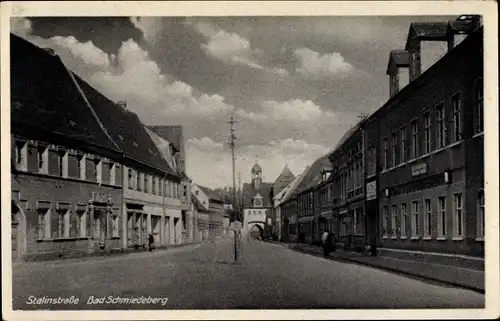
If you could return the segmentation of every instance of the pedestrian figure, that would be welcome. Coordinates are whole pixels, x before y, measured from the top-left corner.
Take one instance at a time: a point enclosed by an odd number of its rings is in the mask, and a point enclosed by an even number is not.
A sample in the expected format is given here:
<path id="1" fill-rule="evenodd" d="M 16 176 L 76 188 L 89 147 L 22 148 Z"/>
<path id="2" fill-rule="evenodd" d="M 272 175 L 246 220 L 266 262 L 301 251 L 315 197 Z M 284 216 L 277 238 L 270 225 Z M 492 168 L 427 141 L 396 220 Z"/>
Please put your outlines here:
<path id="1" fill-rule="evenodd" d="M 149 252 L 151 252 L 153 250 L 154 238 L 152 234 L 149 234 L 148 240 L 148 244 Z"/>
<path id="2" fill-rule="evenodd" d="M 331 250 L 332 240 L 332 233 L 331 233 L 327 230 L 324 231 L 322 238 L 323 252 L 325 257 L 327 257 L 329 254 Z"/>

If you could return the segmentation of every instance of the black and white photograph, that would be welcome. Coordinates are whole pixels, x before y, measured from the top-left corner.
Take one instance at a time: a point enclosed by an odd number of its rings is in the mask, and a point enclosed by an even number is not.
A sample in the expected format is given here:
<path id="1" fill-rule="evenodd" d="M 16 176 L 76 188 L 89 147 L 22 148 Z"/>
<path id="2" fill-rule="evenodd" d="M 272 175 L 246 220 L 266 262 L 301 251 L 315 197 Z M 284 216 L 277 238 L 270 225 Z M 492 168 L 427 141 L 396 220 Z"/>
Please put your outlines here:
<path id="1" fill-rule="evenodd" d="M 497 4 L 489 1 L 423 2 L 417 1 L 287 2 L 155 2 L 102 2 L 2 3 L 2 275 L 3 311 L 6 319 L 81 319 L 202 318 L 234 319 L 363 318 L 499 318 L 498 101 Z"/>

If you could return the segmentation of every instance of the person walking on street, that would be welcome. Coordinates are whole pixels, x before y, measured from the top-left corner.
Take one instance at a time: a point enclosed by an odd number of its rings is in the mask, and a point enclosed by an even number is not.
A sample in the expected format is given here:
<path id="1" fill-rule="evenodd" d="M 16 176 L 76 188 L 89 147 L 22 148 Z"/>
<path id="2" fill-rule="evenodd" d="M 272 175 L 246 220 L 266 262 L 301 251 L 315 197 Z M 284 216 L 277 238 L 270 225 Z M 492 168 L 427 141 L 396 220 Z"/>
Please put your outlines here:
<path id="1" fill-rule="evenodd" d="M 149 252 L 151 252 L 153 250 L 154 238 L 152 234 L 149 234 L 148 240 L 148 244 Z"/>

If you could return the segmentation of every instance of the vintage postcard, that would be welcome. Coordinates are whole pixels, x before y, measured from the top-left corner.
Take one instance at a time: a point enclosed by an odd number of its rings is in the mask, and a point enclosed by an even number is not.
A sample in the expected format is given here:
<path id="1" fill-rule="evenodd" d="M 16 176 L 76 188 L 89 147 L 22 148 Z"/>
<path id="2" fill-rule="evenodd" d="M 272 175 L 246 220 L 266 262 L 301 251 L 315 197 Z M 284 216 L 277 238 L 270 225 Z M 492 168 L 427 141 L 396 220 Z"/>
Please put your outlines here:
<path id="1" fill-rule="evenodd" d="M 498 94 L 497 3 L 492 1 L 339 1 L 241 2 L 235 1 L 69 2 L 5 2 L 1 4 L 2 220 L 2 303 L 5 320 L 266 319 L 389 319 L 499 318 Z"/>

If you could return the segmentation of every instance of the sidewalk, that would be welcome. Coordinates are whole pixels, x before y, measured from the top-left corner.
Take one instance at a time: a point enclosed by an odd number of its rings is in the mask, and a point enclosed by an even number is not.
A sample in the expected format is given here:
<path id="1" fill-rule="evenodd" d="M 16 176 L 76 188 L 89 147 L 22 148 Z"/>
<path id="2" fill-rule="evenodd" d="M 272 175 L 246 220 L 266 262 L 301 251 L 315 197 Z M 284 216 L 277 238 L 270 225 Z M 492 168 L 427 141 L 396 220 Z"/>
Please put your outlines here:
<path id="1" fill-rule="evenodd" d="M 382 256 L 373 257 L 365 255 L 361 253 L 353 252 L 338 251 L 330 253 L 330 259 L 353 263 L 360 264 L 393 272 L 421 278 L 464 288 L 478 292 L 485 293 L 485 283 L 484 270 L 463 267 L 458 265 L 446 265 L 437 263 Z M 322 248 L 318 246 L 313 246 L 306 244 L 279 243 L 284 246 L 296 251 L 323 256 Z M 275 244 L 280 242 L 271 242 Z"/>

